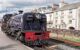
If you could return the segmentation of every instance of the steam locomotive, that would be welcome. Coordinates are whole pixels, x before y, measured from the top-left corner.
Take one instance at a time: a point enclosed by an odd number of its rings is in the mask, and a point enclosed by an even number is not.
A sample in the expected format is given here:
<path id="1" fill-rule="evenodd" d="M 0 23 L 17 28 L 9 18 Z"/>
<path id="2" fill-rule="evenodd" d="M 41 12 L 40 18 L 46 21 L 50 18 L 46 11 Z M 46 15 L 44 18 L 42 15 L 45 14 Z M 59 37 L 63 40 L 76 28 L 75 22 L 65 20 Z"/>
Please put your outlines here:
<path id="1" fill-rule="evenodd" d="M 25 13 L 16 15 L 11 14 L 7 14 L 3 16 L 2 24 L 1 28 L 3 32 L 6 32 L 4 33 L 12 37 L 15 37 L 16 40 L 21 40 L 19 41 L 24 42 L 27 44 L 25 45 L 32 46 L 36 46 L 37 45 L 38 46 L 43 45 L 47 45 L 48 44 L 49 34 L 51 32 L 47 31 L 46 26 L 46 15 L 44 14 L 39 13 L 27 12 L 29 13 Z"/>

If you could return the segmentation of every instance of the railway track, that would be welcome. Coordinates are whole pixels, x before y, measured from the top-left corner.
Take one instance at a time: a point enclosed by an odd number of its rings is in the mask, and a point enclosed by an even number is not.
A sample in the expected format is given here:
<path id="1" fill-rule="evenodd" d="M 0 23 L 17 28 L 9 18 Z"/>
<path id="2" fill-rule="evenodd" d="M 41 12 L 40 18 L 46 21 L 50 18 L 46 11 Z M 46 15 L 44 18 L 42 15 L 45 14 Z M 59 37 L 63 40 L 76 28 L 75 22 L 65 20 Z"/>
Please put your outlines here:
<path id="1" fill-rule="evenodd" d="M 50 44 L 48 46 L 38 47 L 34 46 L 36 47 L 31 47 L 32 49 L 37 50 L 80 50 L 80 48 L 76 48 L 67 44 L 64 43 L 64 42 L 52 39 L 50 39 L 48 43 Z M 11 39 L 13 39 L 12 37 Z M 24 43 L 24 45 L 25 45 L 25 44 Z"/>
<path id="2" fill-rule="evenodd" d="M 80 48 L 76 48 L 72 46 L 68 45 L 63 42 L 55 40 L 50 39 L 49 41 L 49 45 L 48 46 L 40 47 L 35 47 L 32 49 L 37 50 L 80 50 Z"/>
<path id="3" fill-rule="evenodd" d="M 50 39 L 48 43 L 50 44 L 48 46 L 38 47 L 34 46 L 36 47 L 32 47 L 33 50 L 80 50 L 80 48 L 78 48 L 78 49 L 74 47 L 64 43 L 64 42 L 52 39 Z M 15 39 L 13 38 L 9 37 L 12 39 Z M 25 44 L 24 43 L 24 45 L 25 45 Z"/>

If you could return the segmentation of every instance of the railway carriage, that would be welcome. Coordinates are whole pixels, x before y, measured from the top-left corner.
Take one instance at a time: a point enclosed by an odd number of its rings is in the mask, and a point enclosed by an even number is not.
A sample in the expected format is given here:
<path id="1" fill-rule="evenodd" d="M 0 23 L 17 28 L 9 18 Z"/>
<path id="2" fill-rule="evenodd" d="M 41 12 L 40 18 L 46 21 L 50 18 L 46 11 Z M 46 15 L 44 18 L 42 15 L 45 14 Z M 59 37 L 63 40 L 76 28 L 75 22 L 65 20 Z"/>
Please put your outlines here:
<path id="1" fill-rule="evenodd" d="M 71 30 L 63 29 L 52 29 L 51 33 L 50 34 L 50 38 L 53 39 L 64 42 L 64 43 L 74 46 L 80 46 L 80 30 L 75 30 L 71 29 L 73 30 L 69 29 Z"/>

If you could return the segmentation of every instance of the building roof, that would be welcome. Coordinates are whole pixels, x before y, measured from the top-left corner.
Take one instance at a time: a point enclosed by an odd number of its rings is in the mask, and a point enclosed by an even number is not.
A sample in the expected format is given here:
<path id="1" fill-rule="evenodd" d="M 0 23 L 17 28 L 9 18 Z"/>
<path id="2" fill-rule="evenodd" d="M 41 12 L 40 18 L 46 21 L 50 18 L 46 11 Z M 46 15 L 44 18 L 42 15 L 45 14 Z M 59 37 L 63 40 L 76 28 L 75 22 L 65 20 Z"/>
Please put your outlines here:
<path id="1" fill-rule="evenodd" d="M 66 5 L 56 10 L 56 11 L 60 11 L 72 9 L 76 9 L 76 8 L 80 7 L 80 2 L 76 3 L 74 3 Z"/>
<path id="2" fill-rule="evenodd" d="M 46 14 L 50 14 L 55 12 L 46 12 L 48 13 L 43 13 Z"/>

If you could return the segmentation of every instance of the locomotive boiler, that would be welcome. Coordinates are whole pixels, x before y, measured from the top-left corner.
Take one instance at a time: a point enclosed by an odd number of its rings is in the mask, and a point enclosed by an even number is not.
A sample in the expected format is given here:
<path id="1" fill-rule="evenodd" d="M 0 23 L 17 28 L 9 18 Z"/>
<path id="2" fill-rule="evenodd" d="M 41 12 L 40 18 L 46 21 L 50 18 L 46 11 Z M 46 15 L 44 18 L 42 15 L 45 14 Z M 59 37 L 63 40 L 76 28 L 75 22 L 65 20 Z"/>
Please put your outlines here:
<path id="1" fill-rule="evenodd" d="M 15 15 L 11 15 L 10 17 L 10 14 L 6 14 L 8 15 L 9 18 L 4 18 L 7 17 L 7 16 L 4 16 L 3 19 L 2 24 L 3 22 L 2 27 L 2 29 L 6 34 L 10 36 L 15 37 L 16 40 L 21 40 L 19 41 L 24 42 L 27 44 L 25 45 L 32 46 L 37 45 L 38 46 L 43 45 L 47 45 L 48 43 L 49 35 L 49 31 L 47 31 L 46 26 L 46 22 L 47 24 L 46 19 L 46 15 L 44 14 L 38 13 L 34 13 L 31 12 L 22 14 Z M 5 27 L 4 28 L 4 26 L 5 26 Z"/>

